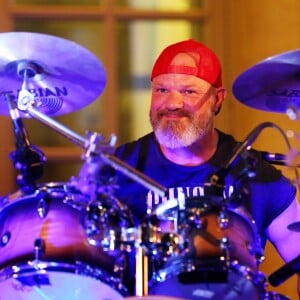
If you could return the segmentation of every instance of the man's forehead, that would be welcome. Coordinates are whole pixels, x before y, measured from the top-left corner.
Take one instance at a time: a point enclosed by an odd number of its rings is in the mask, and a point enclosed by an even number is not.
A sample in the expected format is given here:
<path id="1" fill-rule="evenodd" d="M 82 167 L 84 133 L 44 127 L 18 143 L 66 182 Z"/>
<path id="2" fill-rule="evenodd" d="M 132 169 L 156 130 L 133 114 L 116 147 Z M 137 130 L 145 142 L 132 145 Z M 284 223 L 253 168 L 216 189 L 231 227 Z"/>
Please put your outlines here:
<path id="1" fill-rule="evenodd" d="M 178 53 L 172 60 L 170 64 L 170 65 L 183 66 L 188 66 L 197 68 L 199 61 L 199 54 L 194 52 L 180 52 L 182 53 Z"/>
<path id="2" fill-rule="evenodd" d="M 158 76 L 153 79 L 153 86 L 172 84 L 179 86 L 196 86 L 205 88 L 210 86 L 212 85 L 208 82 L 202 79 L 195 76 L 191 75 L 176 73 L 168 73 L 166 74 L 162 74 Z"/>

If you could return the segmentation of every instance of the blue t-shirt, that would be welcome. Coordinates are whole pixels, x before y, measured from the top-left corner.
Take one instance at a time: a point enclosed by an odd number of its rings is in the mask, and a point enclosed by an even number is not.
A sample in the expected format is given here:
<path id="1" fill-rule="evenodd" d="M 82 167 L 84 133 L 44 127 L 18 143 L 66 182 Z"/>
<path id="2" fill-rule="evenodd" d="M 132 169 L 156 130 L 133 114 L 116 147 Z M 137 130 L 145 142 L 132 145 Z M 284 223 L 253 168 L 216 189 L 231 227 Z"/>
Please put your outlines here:
<path id="1" fill-rule="evenodd" d="M 296 189 L 290 181 L 277 169 L 262 159 L 258 151 L 246 151 L 247 155 L 240 155 L 225 173 L 219 172 L 232 156 L 235 150 L 240 144 L 233 137 L 218 130 L 219 137 L 217 150 L 207 162 L 198 166 L 184 166 L 175 164 L 164 157 L 156 140 L 153 132 L 146 135 L 135 141 L 119 146 L 116 151 L 116 156 L 158 183 L 167 188 L 167 194 L 162 197 L 118 171 L 117 174 L 118 189 L 114 195 L 130 209 L 136 222 L 140 221 L 147 215 L 147 209 L 154 209 L 169 201 L 190 201 L 188 199 L 203 198 L 205 202 L 215 201 L 215 187 L 210 184 L 212 176 L 216 174 L 224 176 L 221 186 L 224 186 L 225 203 L 234 207 L 239 206 L 245 207 L 255 222 L 264 245 L 266 236 L 265 231 L 272 221 L 290 205 L 296 194 Z M 251 178 L 245 175 L 255 172 L 255 176 Z M 217 200 L 220 192 L 217 188 Z"/>

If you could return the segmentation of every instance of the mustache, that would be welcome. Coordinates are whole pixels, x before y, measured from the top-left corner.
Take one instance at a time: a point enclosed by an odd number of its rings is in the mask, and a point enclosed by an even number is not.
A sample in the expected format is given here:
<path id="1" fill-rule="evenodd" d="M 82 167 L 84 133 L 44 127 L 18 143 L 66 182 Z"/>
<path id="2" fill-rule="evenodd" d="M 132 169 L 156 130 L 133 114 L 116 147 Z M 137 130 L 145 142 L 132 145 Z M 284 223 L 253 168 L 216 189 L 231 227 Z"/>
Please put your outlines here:
<path id="1" fill-rule="evenodd" d="M 190 112 L 183 109 L 172 110 L 164 109 L 163 109 L 158 111 L 157 110 L 156 115 L 159 117 L 168 116 L 172 116 L 187 117 L 191 117 L 191 116 Z"/>

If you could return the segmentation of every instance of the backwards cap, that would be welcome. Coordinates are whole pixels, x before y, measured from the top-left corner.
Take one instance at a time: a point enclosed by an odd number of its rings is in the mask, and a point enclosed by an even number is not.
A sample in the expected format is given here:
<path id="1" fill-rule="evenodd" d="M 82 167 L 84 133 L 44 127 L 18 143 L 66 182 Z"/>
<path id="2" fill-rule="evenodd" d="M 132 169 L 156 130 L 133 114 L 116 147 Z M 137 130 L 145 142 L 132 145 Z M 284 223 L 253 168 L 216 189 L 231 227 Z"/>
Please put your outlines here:
<path id="1" fill-rule="evenodd" d="M 170 45 L 161 52 L 155 63 L 153 67 L 151 77 L 151 81 L 155 77 L 162 74 L 175 73 L 193 75 L 206 81 L 210 83 L 216 87 L 222 87 L 222 73 L 220 61 L 214 52 L 206 46 L 199 42 L 193 39 L 189 39 Z M 177 54 L 182 53 L 186 53 L 188 52 L 192 53 L 196 53 L 200 56 L 196 67 L 171 65 L 172 60 Z"/>

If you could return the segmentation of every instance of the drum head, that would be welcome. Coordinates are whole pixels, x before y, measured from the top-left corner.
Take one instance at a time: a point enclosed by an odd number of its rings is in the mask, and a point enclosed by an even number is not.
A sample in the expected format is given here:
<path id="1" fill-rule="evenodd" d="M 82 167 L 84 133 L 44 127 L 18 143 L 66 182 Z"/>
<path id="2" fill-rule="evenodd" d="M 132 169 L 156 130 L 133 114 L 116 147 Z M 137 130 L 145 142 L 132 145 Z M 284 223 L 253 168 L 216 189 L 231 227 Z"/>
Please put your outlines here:
<path id="1" fill-rule="evenodd" d="M 0 287 L 1 295 L 5 295 L 5 299 L 22 300 L 38 300 L 45 299 L 50 300 L 65 299 L 80 300 L 85 299 L 89 300 L 110 299 L 118 300 L 123 298 L 119 293 L 106 284 L 91 277 L 79 276 L 75 274 L 56 272 L 47 272 L 45 278 L 45 274 L 29 274 L 22 276 L 18 279 L 10 278 L 1 282 L 0 283 Z M 41 281 L 39 285 L 34 284 L 35 280 Z"/>

